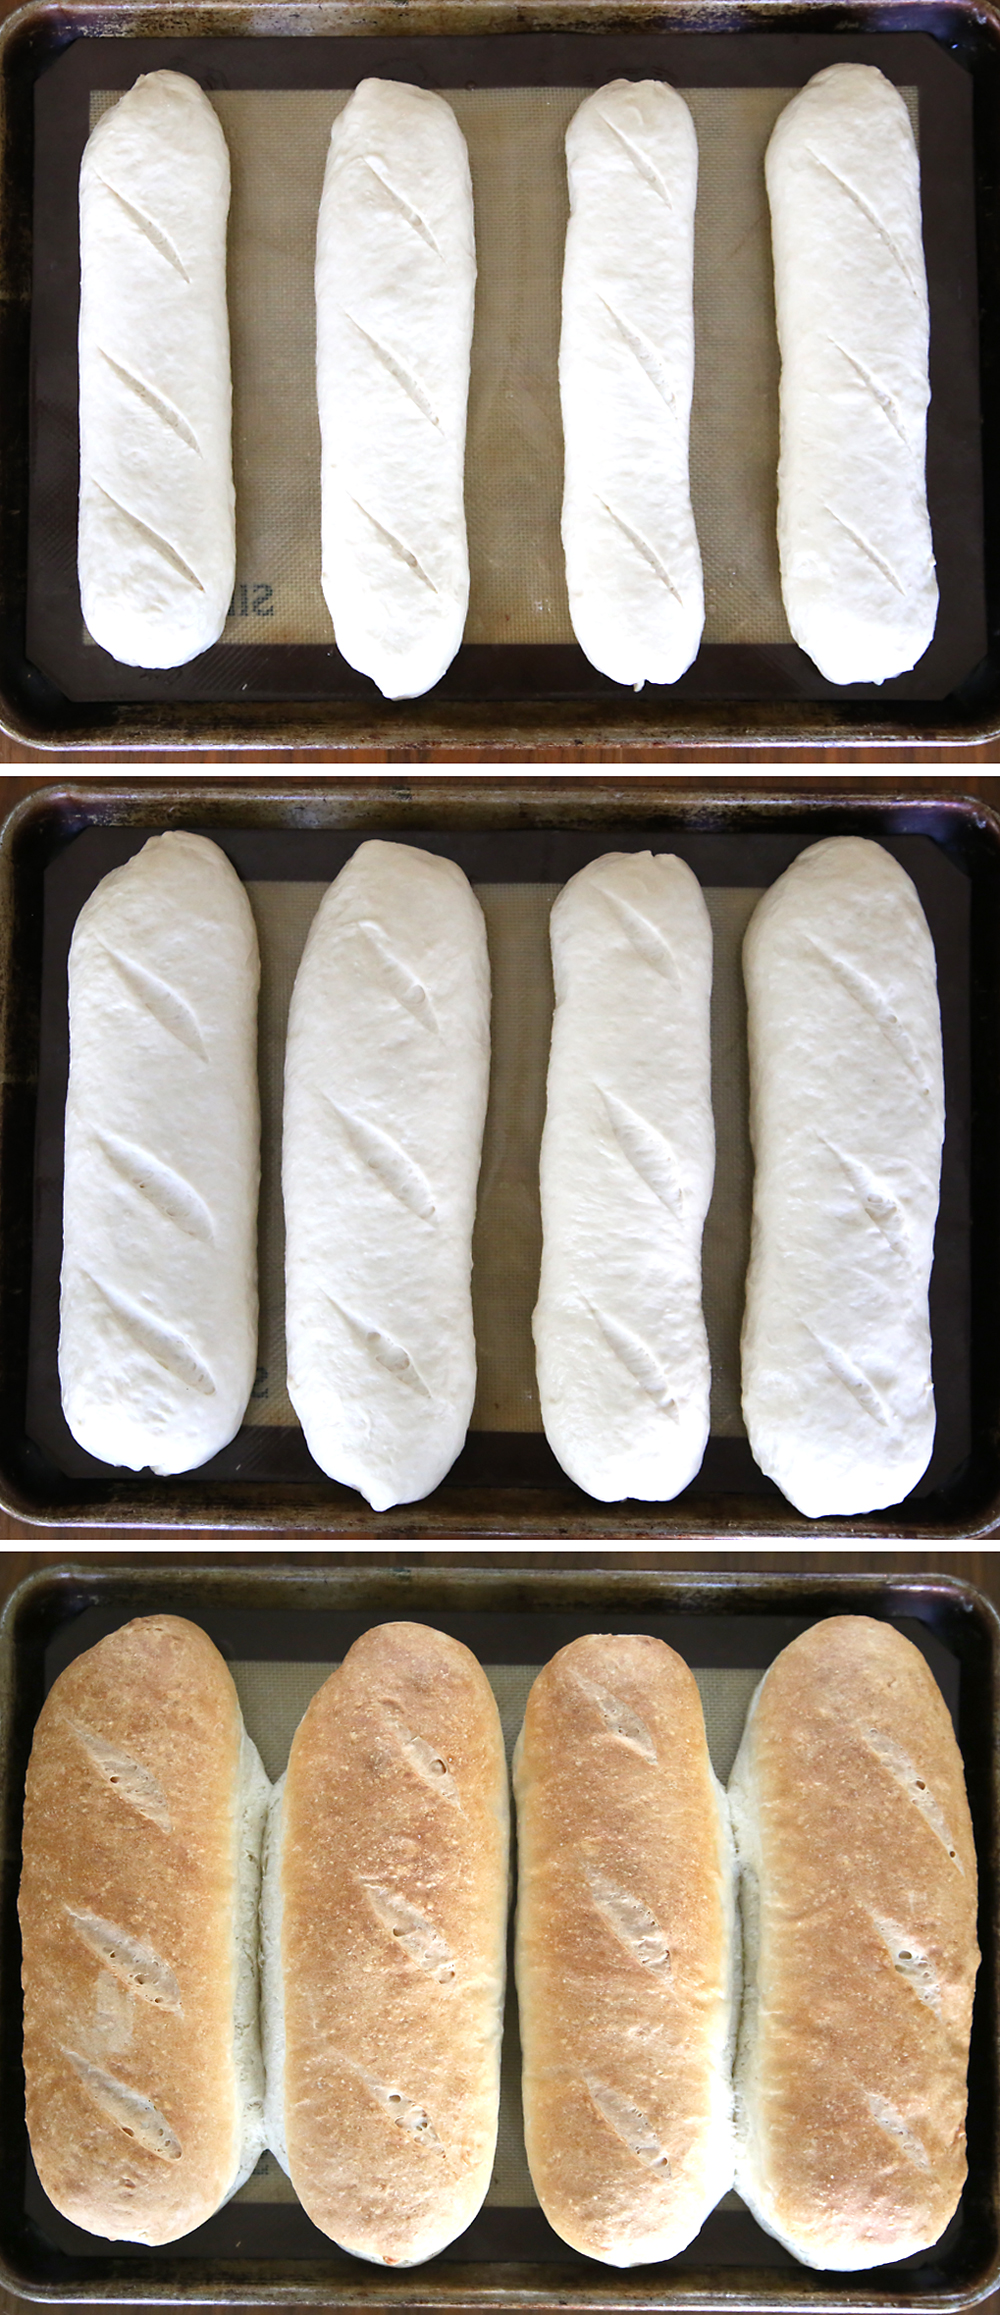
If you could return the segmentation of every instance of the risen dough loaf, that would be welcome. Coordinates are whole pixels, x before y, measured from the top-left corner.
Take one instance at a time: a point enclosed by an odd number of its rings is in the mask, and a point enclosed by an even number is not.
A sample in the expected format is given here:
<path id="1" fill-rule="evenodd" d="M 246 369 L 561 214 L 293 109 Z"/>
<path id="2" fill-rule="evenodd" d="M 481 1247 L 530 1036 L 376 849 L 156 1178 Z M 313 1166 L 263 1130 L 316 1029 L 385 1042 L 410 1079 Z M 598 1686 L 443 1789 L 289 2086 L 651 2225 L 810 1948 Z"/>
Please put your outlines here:
<path id="1" fill-rule="evenodd" d="M 566 137 L 570 210 L 565 253 L 559 369 L 565 448 L 562 528 L 570 609 L 575 634 L 591 663 L 614 680 L 633 685 L 675 682 L 698 652 L 704 615 L 701 561 L 690 500 L 688 453 L 694 363 L 693 262 L 698 156 L 693 120 L 681 96 L 662 82 L 620 80 L 588 97 L 574 116 Z"/>
<path id="2" fill-rule="evenodd" d="M 533 2183 L 549 2222 L 575 2249 L 620 2268 L 672 2257 L 692 2239 L 733 2178 L 731 2050 L 735 1908 L 732 1842 L 725 1799 L 711 1769 L 699 1694 L 693 1675 L 672 1649 L 653 1637 L 587 1635 L 561 1650 L 533 1683 L 514 1759 L 519 1855 L 516 1969 L 522 2040 L 525 2142 Z"/>
<path id="3" fill-rule="evenodd" d="M 422 694 L 439 680 L 461 642 L 470 591 L 463 492 L 466 418 L 476 270 L 471 180 L 465 143 L 449 104 L 437 94 L 404 83 L 364 80 L 333 125 L 319 216 L 316 261 L 318 403 L 322 444 L 322 584 L 341 653 L 392 699 Z"/>
<path id="4" fill-rule="evenodd" d="M 259 1164 L 256 1016 L 259 964 L 254 922 L 244 889 L 222 851 L 207 839 L 183 831 L 152 839 L 130 862 L 103 878 L 77 918 L 69 959 L 70 1066 L 66 1118 L 59 1370 L 66 1421 L 81 1445 L 108 1463 L 168 1473 L 201 1465 L 234 1436 L 246 1407 L 255 1373 L 257 1330 L 256 1219 Z"/>
<path id="5" fill-rule="evenodd" d="M 905 2257 L 937 2242 L 955 2209 L 966 2176 L 966 2072 L 976 1967 L 976 1860 L 961 1759 L 947 1707 L 923 1656 L 897 1629 L 866 1617 L 840 1616 L 822 1621 L 783 1649 L 755 1694 L 729 1788 L 741 1873 L 745 1987 L 736 2075 L 737 2189 L 760 2222 L 810 2267 L 854 2271 Z"/>
<path id="6" fill-rule="evenodd" d="M 556 998 L 541 1156 L 543 1252 L 534 1330 L 543 1421 L 548 1440 L 567 1474 L 599 1500 L 672 1498 L 693 1478 L 702 1461 L 709 1424 L 709 1354 L 701 1303 L 701 1238 L 715 1170 L 710 1085 L 711 927 L 698 882 L 684 863 L 672 855 L 635 854 L 603 856 L 572 877 L 552 909 L 551 934 Z"/>
<path id="7" fill-rule="evenodd" d="M 313 2223 L 356 2256 L 393 2268 L 429 2259 L 469 2225 L 487 2193 L 496 2147 L 508 1897 L 509 1795 L 502 1729 L 487 1675 L 460 1641 L 421 1625 L 396 1622 L 366 1631 L 313 1699 L 296 1734 L 269 1827 L 263 1918 L 263 1997 L 269 2138 Z"/>
<path id="8" fill-rule="evenodd" d="M 376 1510 L 424 1496 L 443 1478 L 463 1443 L 473 1403 L 476 1373 L 470 1288 L 472 1230 L 489 1073 L 489 968 L 483 915 L 463 874 L 452 861 L 403 845 L 374 841 L 361 845 L 328 891 L 312 924 L 293 992 L 286 1055 L 283 1174 L 286 1232 L 286 1317 L 289 1392 L 315 1460 L 333 1477 L 361 1490 Z"/>
<path id="9" fill-rule="evenodd" d="M 166 667 L 187 662 L 219 639 L 231 600 L 235 567 L 229 331 L 226 301 L 226 238 L 230 183 L 228 147 L 210 102 L 193 81 L 171 70 L 144 76 L 97 124 L 84 151 L 80 181 L 81 291 L 79 334 L 80 456 L 79 571 L 84 620 L 93 640 L 129 666 Z"/>
<path id="10" fill-rule="evenodd" d="M 928 1303 L 944 1121 L 942 1051 L 933 944 L 915 888 L 888 852 L 863 838 L 830 838 L 804 851 L 757 906 L 744 946 L 750 1049 L 751 1130 L 755 1164 L 752 1240 L 743 1334 L 743 1409 L 754 1457 L 795 1506 L 809 1517 L 863 1511 L 902 1501 L 927 1467 L 935 1428 Z"/>
<path id="11" fill-rule="evenodd" d="M 929 318 L 922 240 L 918 158 L 904 100 L 875 67 L 843 62 L 821 71 L 785 109 L 771 137 L 766 158 L 781 363 L 778 531 L 783 595 L 792 634 L 827 679 L 835 683 L 878 682 L 914 667 L 933 637 L 938 599 L 925 481 Z"/>

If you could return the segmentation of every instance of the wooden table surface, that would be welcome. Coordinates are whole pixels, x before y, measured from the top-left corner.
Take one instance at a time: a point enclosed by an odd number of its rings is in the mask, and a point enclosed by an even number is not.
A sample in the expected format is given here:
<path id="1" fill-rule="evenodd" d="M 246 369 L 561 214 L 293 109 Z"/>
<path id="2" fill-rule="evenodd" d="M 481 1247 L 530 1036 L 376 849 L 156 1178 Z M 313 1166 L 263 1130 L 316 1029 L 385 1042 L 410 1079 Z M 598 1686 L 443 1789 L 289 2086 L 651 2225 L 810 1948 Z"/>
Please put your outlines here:
<path id="1" fill-rule="evenodd" d="M 935 1552 L 894 1552 L 794 1553 L 791 1567 L 788 1554 L 747 1552 L 703 1553 L 631 1552 L 614 1555 L 616 1565 L 642 1569 L 736 1571 L 763 1571 L 815 1573 L 834 1571 L 945 1573 L 972 1583 L 1000 1610 L 1000 1553 L 979 1549 Z M 24 1576 L 37 1569 L 81 1556 L 81 1546 L 75 1545 L 66 1550 L 0 1550 L 0 1607 Z M 496 1551 L 460 1554 L 437 1552 L 386 1556 L 398 1566 L 418 1558 L 425 1564 L 449 1564 L 457 1558 L 468 1564 L 495 1565 Z M 320 1552 L 291 1556 L 291 1563 L 311 1567 L 319 1565 L 371 1565 L 371 1554 Z M 154 1565 L 175 1566 L 179 1559 L 240 1561 L 241 1551 L 182 1554 L 162 1553 L 154 1549 L 145 1555 Z M 518 1566 L 563 1565 L 563 1555 L 512 1553 L 511 1562 Z M 116 1552 L 86 1552 L 87 1559 L 108 1567 L 135 1559 L 135 1549 Z M 0 2315 L 17 2315 L 28 2303 L 0 2287 Z M 1000 2315 L 999 2290 L 978 2303 L 987 2315 Z M 605 1553 L 582 1554 L 573 1564 L 590 1567 L 606 1564 Z M 283 2301 L 256 2304 L 256 2315 L 269 2315 Z M 81 2303 L 63 2302 L 69 2308 Z"/>

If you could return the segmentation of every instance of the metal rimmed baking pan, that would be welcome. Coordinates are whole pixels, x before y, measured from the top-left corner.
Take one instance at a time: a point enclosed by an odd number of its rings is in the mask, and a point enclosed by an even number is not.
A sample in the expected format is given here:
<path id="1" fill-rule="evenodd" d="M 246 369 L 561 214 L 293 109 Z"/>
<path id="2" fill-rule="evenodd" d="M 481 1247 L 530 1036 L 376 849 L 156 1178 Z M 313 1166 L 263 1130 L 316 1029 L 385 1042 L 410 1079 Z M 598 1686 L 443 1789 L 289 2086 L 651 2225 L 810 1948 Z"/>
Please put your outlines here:
<path id="1" fill-rule="evenodd" d="M 131 789 L 99 785 L 38 792 L 10 816 L 0 846 L 5 1041 L 0 1130 L 0 1494 L 12 1513 L 49 1528 L 122 1526 L 153 1533 L 236 1529 L 349 1539 L 458 1538 L 766 1539 L 955 1540 L 992 1531 L 1000 1520 L 1000 1399 L 998 1149 L 1000 1130 L 1000 825 L 987 809 L 954 797 L 860 798 L 839 792 L 770 797 L 755 791 L 676 795 L 668 781 L 332 781 L 321 786 L 152 783 Z M 315 1469 L 279 1388 L 282 1356 L 279 1167 L 280 1102 L 274 1098 L 264 1148 L 261 1370 L 243 1430 L 214 1463 L 179 1480 L 112 1472 L 78 1450 L 62 1422 L 56 1379 L 67 949 L 76 912 L 96 880 L 156 830 L 183 825 L 214 834 L 247 881 L 263 936 L 274 896 L 310 906 L 359 840 L 376 833 L 449 851 L 471 876 L 506 944 L 494 952 L 494 1081 L 480 1186 L 474 1285 L 481 1391 L 467 1445 L 447 1478 L 428 1500 L 380 1515 Z M 856 1518 L 813 1524 L 796 1514 L 753 1464 L 739 1418 L 738 1346 L 748 1207 L 745 1032 L 737 936 L 754 898 L 806 843 L 848 830 L 886 841 L 916 878 L 938 948 L 949 1117 L 931 1308 L 939 1434 L 927 1475 L 904 1505 Z M 672 1504 L 597 1506 L 563 1476 L 543 1437 L 535 1403 L 530 1327 L 538 1260 L 536 1169 L 547 1049 L 547 907 L 560 882 L 587 859 L 610 849 L 679 850 L 695 868 L 716 918 L 716 1049 L 717 1187 L 704 1248 L 714 1380 L 713 1436 L 699 1478 Z M 281 1031 L 276 953 L 265 946 L 262 1076 L 280 1087 Z M 283 952 L 286 996 L 295 952 Z"/>
<path id="2" fill-rule="evenodd" d="M 0 32 L 3 109 L 0 370 L 10 437 L 0 491 L 0 718 L 16 738 L 56 749 L 301 744 L 332 753 L 374 743 L 414 750 L 495 742 L 617 744 L 650 749 L 713 739 L 746 742 L 982 741 L 1000 726 L 993 406 L 1000 253 L 995 203 L 1000 157 L 995 90 L 1000 64 L 1000 12 L 944 0 L 860 1 L 833 16 L 814 0 L 691 7 L 686 0 L 626 0 L 612 11 L 563 0 L 412 0 L 402 17 L 394 0 L 308 0 L 290 16 L 278 4 L 138 7 L 135 0 L 73 0 L 55 16 L 42 0 L 28 0 Z M 830 687 L 790 641 L 777 601 L 773 623 L 727 619 L 726 604 L 754 528 L 772 576 L 777 361 L 768 317 L 769 364 L 757 378 L 736 308 L 724 304 L 746 270 L 746 235 L 767 236 L 759 146 L 748 180 L 728 201 L 729 237 L 710 253 L 693 442 L 722 379 L 731 397 L 696 475 L 711 616 L 702 653 L 678 686 L 625 693 L 589 667 L 540 575 L 536 508 L 557 538 L 561 445 L 557 420 L 538 416 L 554 377 L 561 183 L 553 188 L 551 287 L 544 330 L 529 314 L 523 343 L 501 371 L 474 350 L 468 481 L 474 572 L 468 638 L 449 673 L 425 700 L 389 704 L 341 661 L 325 627 L 278 629 L 287 574 L 270 541 L 263 566 L 241 545 L 235 595 L 223 642 L 191 667 L 157 676 L 120 668 L 83 640 L 75 578 L 75 431 L 76 181 L 91 99 L 162 63 L 190 72 L 220 98 L 343 89 L 371 70 L 462 93 L 583 91 L 617 75 L 660 75 L 710 98 L 744 89 L 792 90 L 826 62 L 871 60 L 913 94 L 919 116 L 932 322 L 933 391 L 927 468 L 943 595 L 937 637 L 917 670 L 879 689 Z M 480 315 L 499 281 L 522 271 L 519 186 L 504 179 L 492 213 L 481 203 Z M 518 539 L 519 613 L 501 592 L 478 625 L 472 613 L 500 554 L 510 492 L 531 468 Z M 249 267 L 268 230 L 264 194 L 244 200 L 237 182 L 231 234 L 231 281 Z M 265 494 L 274 507 L 289 501 L 277 450 L 288 383 L 280 371 L 269 385 L 260 456 L 274 455 Z M 237 457 L 262 375 L 236 330 Z M 499 459 L 481 541 L 471 513 L 485 459 Z M 708 235 L 714 162 L 705 146 L 700 237 Z M 316 465 L 306 417 L 294 478 Z M 315 475 L 295 520 L 315 530 Z M 769 316 L 770 278 L 763 267 L 754 311 Z M 720 463 L 746 434 L 746 455 L 720 476 Z M 743 571 L 747 611 L 759 609 L 761 591 Z"/>
<path id="3" fill-rule="evenodd" d="M 0 2280 L 29 2299 L 155 2304 L 205 2303 L 492 2309 L 567 2307 L 586 2315 L 646 2308 L 959 2309 L 987 2294 L 1000 2273 L 996 2144 L 999 2107 L 996 2025 L 998 1791 L 993 1732 L 1000 1693 L 1000 1623 L 990 1605 L 970 1587 L 945 1577 L 669 1574 L 658 1571 L 490 1569 L 455 1562 L 443 1569 L 374 1562 L 362 1569 L 254 1559 L 199 1567 L 180 1561 L 109 1567 L 87 1561 L 31 1575 L 9 1601 L 0 1634 L 2 1862 L 0 1866 Z M 32 2172 L 24 2125 L 16 1907 L 23 1780 L 34 1722 L 47 1688 L 65 1662 L 131 1616 L 160 1611 L 184 1613 L 203 1625 L 232 1664 L 252 1732 L 268 1753 L 268 1686 L 298 1681 L 298 1707 L 362 1629 L 400 1616 L 438 1624 L 474 1648 L 499 1692 L 509 1696 L 513 1668 L 524 1693 L 536 1667 L 581 1630 L 651 1631 L 669 1641 L 697 1671 L 718 1768 L 726 1773 L 754 1682 L 781 1647 L 814 1619 L 834 1613 L 867 1613 L 894 1621 L 926 1653 L 953 1712 L 965 1763 L 981 1877 L 979 1972 L 970 2062 L 969 2181 L 954 2221 L 933 2251 L 867 2274 L 824 2276 L 798 2265 L 732 2201 L 719 2208 L 687 2251 L 673 2262 L 618 2274 L 569 2251 L 550 2230 L 530 2195 L 515 2147 L 501 2155 L 491 2195 L 474 2226 L 439 2259 L 395 2277 L 345 2256 L 313 2229 L 294 2200 L 261 2200 L 261 2179 L 187 2240 L 159 2251 L 104 2244 L 54 2214 Z M 513 2127 L 517 2127 L 516 2010 L 509 2004 L 505 2029 Z M 272 1776 L 284 1765 L 281 1745 L 266 1761 Z M 506 1715 L 511 1740 L 521 1711 Z"/>

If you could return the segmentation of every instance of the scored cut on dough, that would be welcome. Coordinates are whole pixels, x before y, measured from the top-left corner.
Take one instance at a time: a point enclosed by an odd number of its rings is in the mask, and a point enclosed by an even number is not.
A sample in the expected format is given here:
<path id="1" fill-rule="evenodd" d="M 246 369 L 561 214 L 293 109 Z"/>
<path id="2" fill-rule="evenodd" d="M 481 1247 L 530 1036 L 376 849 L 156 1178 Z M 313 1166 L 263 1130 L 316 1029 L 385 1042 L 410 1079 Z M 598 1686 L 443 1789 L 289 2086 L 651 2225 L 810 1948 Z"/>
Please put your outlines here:
<path id="1" fill-rule="evenodd" d="M 333 124 L 319 215 L 316 256 L 317 384 L 322 450 L 322 583 L 340 653 L 391 699 L 421 695 L 441 678 L 461 643 L 468 603 L 469 574 L 464 503 L 464 454 L 476 270 L 472 190 L 466 146 L 452 109 L 441 96 L 404 83 L 363 80 Z"/>
<path id="2" fill-rule="evenodd" d="M 565 245 L 559 372 L 565 451 L 562 533 L 571 618 L 576 638 L 593 665 L 620 684 L 675 683 L 697 654 L 704 622 L 702 566 L 690 498 L 689 437 L 694 368 L 693 270 L 698 151 L 691 113 L 677 92 L 662 82 L 616 80 L 588 97 L 573 117 L 566 138 L 570 214 Z"/>
<path id="3" fill-rule="evenodd" d="M 81 298 L 79 328 L 80 495 L 78 553 L 82 611 L 91 638 L 124 664 L 154 668 L 184 664 L 219 640 L 232 598 L 235 570 L 235 505 L 232 473 L 230 348 L 226 290 L 226 243 L 231 173 L 225 137 L 210 102 L 193 80 L 171 70 L 144 75 L 97 123 L 85 147 L 80 176 Z"/>
<path id="4" fill-rule="evenodd" d="M 254 921 L 244 888 L 221 849 L 206 838 L 183 831 L 152 838 L 134 858 L 102 879 L 76 919 L 69 960 L 69 1076 L 65 1121 L 63 1236 L 58 1363 L 63 1407 L 70 1430 L 86 1451 L 114 1465 L 167 1473 L 196 1468 L 228 1443 L 240 1426 L 255 1376 L 257 1344 L 257 1199 L 259 1180 L 259 1101 L 256 1071 L 256 1025 L 259 961 Z"/>
<path id="5" fill-rule="evenodd" d="M 754 1156 L 753 1222 L 742 1343 L 744 1417 L 755 1460 L 807 1517 L 871 1510 L 903 1500 L 927 1467 L 935 1429 L 928 1302 L 944 1127 L 943 1060 L 933 943 L 915 887 L 890 854 L 868 839 L 836 836 L 806 849 L 757 905 L 744 944 L 750 1064 L 750 1122 Z"/>
<path id="6" fill-rule="evenodd" d="M 875 67 L 843 62 L 819 72 L 782 112 L 769 143 L 765 166 L 771 213 L 777 324 L 781 357 L 778 534 L 783 599 L 793 636 L 831 683 L 880 682 L 912 668 L 932 640 L 939 602 L 925 482 L 929 315 L 921 225 L 919 159 L 904 100 Z"/>
<path id="7" fill-rule="evenodd" d="M 407 845 L 372 841 L 360 845 L 325 896 L 313 922 L 293 989 L 286 1050 L 282 1175 L 286 1230 L 286 1322 L 289 1392 L 314 1459 L 327 1474 L 361 1491 L 376 1510 L 423 1497 L 444 1477 L 464 1441 L 475 1393 L 476 1366 L 470 1285 L 472 1232 L 489 1075 L 489 967 L 483 911 L 456 863 Z"/>
<path id="8" fill-rule="evenodd" d="M 568 1475 L 598 1500 L 670 1500 L 700 1468 L 709 1429 L 710 1361 L 701 1301 L 701 1238 L 715 1172 L 710 1076 L 711 927 L 699 883 L 680 858 L 644 853 L 603 856 L 571 878 L 551 911 L 555 1000 L 540 1167 L 543 1244 L 539 1292 L 533 1323 L 543 1424 L 550 1444 Z"/>

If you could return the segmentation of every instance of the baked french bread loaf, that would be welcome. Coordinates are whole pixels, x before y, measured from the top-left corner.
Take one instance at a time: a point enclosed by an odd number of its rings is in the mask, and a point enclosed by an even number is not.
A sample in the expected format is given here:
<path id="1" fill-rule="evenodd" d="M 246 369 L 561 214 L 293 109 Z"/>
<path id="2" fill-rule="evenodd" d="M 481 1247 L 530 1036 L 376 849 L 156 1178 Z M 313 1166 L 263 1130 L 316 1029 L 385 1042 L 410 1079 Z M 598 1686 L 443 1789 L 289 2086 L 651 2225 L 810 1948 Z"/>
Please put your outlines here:
<path id="1" fill-rule="evenodd" d="M 566 145 L 570 213 L 565 246 L 559 373 L 565 452 L 562 528 L 570 612 L 576 638 L 595 667 L 622 684 L 673 683 L 696 657 L 704 621 L 702 567 L 690 497 L 689 434 L 694 368 L 693 267 L 698 155 L 694 125 L 683 97 L 663 82 L 616 80 L 585 99 L 569 124 Z"/>
<path id="2" fill-rule="evenodd" d="M 97 122 L 84 151 L 80 180 L 81 297 L 79 331 L 80 502 L 78 548 L 82 611 L 90 636 L 122 663 L 155 668 L 184 664 L 219 640 L 232 596 L 235 570 L 235 505 L 232 473 L 230 352 L 226 288 L 226 242 L 230 187 L 229 155 L 222 129 L 208 98 L 188 76 L 164 69 L 144 76 Z"/>
<path id="3" fill-rule="evenodd" d="M 534 1333 L 543 1424 L 550 1444 L 568 1475 L 598 1500 L 673 1498 L 701 1465 L 709 1427 L 710 1362 L 701 1298 L 701 1240 L 714 1174 L 710 1033 L 713 935 L 698 880 L 680 858 L 646 853 L 606 855 L 571 877 L 552 909 L 551 934 L 555 1000 L 540 1167 L 543 1248 Z"/>
<path id="4" fill-rule="evenodd" d="M 905 102 L 874 66 L 840 62 L 817 73 L 784 109 L 771 136 L 765 164 L 772 228 L 777 326 L 781 357 L 778 534 L 783 599 L 793 636 L 831 683 L 878 682 L 913 668 L 932 640 L 939 603 L 925 481 L 929 316 L 921 224 L 919 160 Z"/>
<path id="5" fill-rule="evenodd" d="M 314 1458 L 325 1472 L 362 1492 L 377 1511 L 425 1495 L 444 1477 L 463 1443 L 474 1399 L 476 1367 L 470 1285 L 472 1231 L 489 1074 L 489 967 L 483 914 L 463 873 L 452 861 L 406 845 L 374 841 L 361 844 L 324 897 L 311 927 L 293 990 L 286 1047 L 282 1176 L 286 1230 L 286 1325 L 289 1393 Z"/>
<path id="6" fill-rule="evenodd" d="M 247 2178 L 263 2147 L 263 2076 L 257 2024 L 257 1916 L 262 1838 L 270 1786 L 244 1727 L 231 1674 L 204 1631 L 180 1618 L 156 1615 L 126 1624 L 79 1657 L 56 1679 L 37 1722 L 27 1776 L 20 1895 L 27 2120 L 32 2153 L 43 2188 L 58 2211 L 95 2235 L 151 2245 L 171 2242 L 203 2223 Z"/>
<path id="7" fill-rule="evenodd" d="M 263 1982 L 267 2136 L 312 2221 L 346 2250 L 384 2266 L 411 2265 L 431 2257 L 469 2226 L 487 2192 L 496 2144 L 508 1887 L 509 1804 L 503 1738 L 493 1693 L 477 1661 L 462 1644 L 426 1626 L 398 1622 L 365 1632 L 311 1702 L 295 1736 L 285 1777 L 276 1789 L 268 1835 L 263 1914 Z"/>
<path id="8" fill-rule="evenodd" d="M 954 2211 L 965 2179 L 966 2070 L 976 1967 L 976 1860 L 960 1755 L 944 1700 L 919 1650 L 892 1626 L 848 1615 L 822 1621 L 784 1648 L 756 1692 L 729 1789 L 741 1874 L 745 1988 L 737 2067 L 737 2189 L 763 2226 L 809 2266 L 838 2270 L 868 2268 L 907 2256 L 937 2242 Z"/>
<path id="9" fill-rule="evenodd" d="M 934 947 L 916 889 L 889 853 L 868 839 L 835 836 L 805 849 L 758 904 L 746 934 L 743 956 L 748 1006 L 751 1135 L 754 1153 L 753 1223 L 742 1342 L 743 1410 L 754 1459 L 807 1517 L 863 1511 L 902 1501 L 927 1467 L 935 1430 L 928 1303 L 944 1124 L 943 1064 Z"/>
<path id="10" fill-rule="evenodd" d="M 322 451 L 322 583 L 340 653 L 392 699 L 425 693 L 444 674 L 462 639 L 470 590 L 464 498 L 464 456 L 476 269 L 472 191 L 466 145 L 452 109 L 442 96 L 406 83 L 367 78 L 333 123 L 320 208 L 316 248 L 317 384 Z"/>
<path id="11" fill-rule="evenodd" d="M 260 965 L 253 916 L 241 882 L 220 848 L 200 835 L 172 832 L 150 840 L 131 860 L 102 879 L 76 919 L 69 960 L 70 1063 L 65 1122 L 63 1234 L 58 1365 L 64 1412 L 72 1434 L 90 1453 L 111 1464 L 169 1474 L 201 1465 L 233 1437 L 242 1419 L 255 1375 L 257 1335 L 256 1217 L 259 1176 L 259 1102 L 256 1071 L 256 1013 Z"/>
<path id="12" fill-rule="evenodd" d="M 588 1635 L 563 1648 L 537 1676 L 513 1760 L 519 1844 L 516 1971 L 522 2043 L 525 2143 L 534 2187 L 551 2226 L 578 2251 L 618 2267 L 672 2257 L 692 2239 L 733 2178 L 731 2055 L 734 2015 L 734 1887 L 732 1843 L 725 1800 L 710 1764 L 697 1685 L 681 1658 L 655 1637 Z"/>

